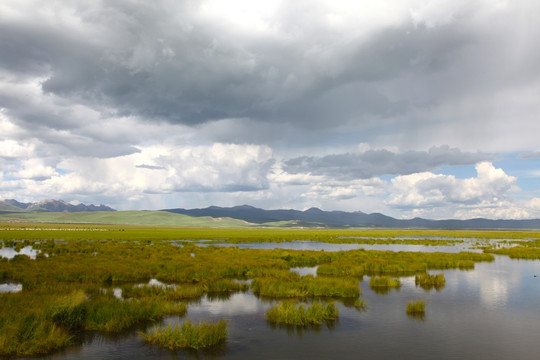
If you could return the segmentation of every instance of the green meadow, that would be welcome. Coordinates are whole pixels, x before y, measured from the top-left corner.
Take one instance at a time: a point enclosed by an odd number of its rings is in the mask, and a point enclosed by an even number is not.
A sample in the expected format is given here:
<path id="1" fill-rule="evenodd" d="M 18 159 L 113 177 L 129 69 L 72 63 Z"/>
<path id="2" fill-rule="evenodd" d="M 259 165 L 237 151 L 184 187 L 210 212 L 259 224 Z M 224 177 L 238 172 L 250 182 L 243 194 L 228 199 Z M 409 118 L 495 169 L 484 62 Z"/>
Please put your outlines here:
<path id="1" fill-rule="evenodd" d="M 289 299 L 310 304 L 306 307 L 287 301 L 275 306 L 266 316 L 269 322 L 292 324 L 314 324 L 337 318 L 338 312 L 333 304 L 335 300 L 363 309 L 367 306 L 359 285 L 365 275 L 371 277 L 371 287 L 399 287 L 399 276 L 417 276 L 417 283 L 427 288 L 444 286 L 444 277 L 426 274 L 428 270 L 455 269 L 472 270 L 477 262 L 491 262 L 499 251 L 488 247 L 485 253 L 462 252 L 458 253 L 432 253 L 353 250 L 332 252 L 271 249 L 267 250 L 230 247 L 198 246 L 193 241 L 206 240 L 213 242 L 276 242 L 306 240 L 334 243 L 370 240 L 395 243 L 449 241 L 458 238 L 501 239 L 539 239 L 539 232 L 484 232 L 356 229 L 312 229 L 188 227 L 87 224 L 33 223 L 10 222 L 0 224 L 0 246 L 19 249 L 30 245 L 39 252 L 34 260 L 23 254 L 10 259 L 0 258 L 0 278 L 2 282 L 22 284 L 24 290 L 13 293 L 0 293 L 0 356 L 22 356 L 48 353 L 77 343 L 78 334 L 87 331 L 113 333 L 130 329 L 137 330 L 170 315 L 185 317 L 181 327 L 157 328 L 140 335 L 149 342 L 167 348 L 186 347 L 197 348 L 211 346 L 226 341 L 226 324 L 192 324 L 186 316 L 190 302 L 205 295 L 226 296 L 236 292 L 251 291 L 257 296 L 278 300 Z M 318 266 L 317 276 L 301 276 L 289 269 L 301 266 Z M 538 247 L 519 246 L 509 256 L 536 256 Z"/>

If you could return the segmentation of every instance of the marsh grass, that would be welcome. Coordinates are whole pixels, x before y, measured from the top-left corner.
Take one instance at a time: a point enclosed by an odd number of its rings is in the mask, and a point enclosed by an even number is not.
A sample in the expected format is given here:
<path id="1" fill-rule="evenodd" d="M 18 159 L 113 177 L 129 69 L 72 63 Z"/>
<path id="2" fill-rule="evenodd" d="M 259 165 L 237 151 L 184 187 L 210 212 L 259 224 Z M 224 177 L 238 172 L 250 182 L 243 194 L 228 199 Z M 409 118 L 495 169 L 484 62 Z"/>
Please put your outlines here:
<path id="1" fill-rule="evenodd" d="M 72 344 L 73 340 L 73 336 L 66 327 L 61 326 L 55 323 L 51 318 L 51 313 L 47 310 L 54 306 L 58 298 L 50 295 L 42 296 L 40 294 L 30 295 L 21 293 L 0 294 L 0 356 L 23 356 L 37 354 L 45 354 Z"/>
<path id="2" fill-rule="evenodd" d="M 48 317 L 50 317 L 55 324 L 62 326 L 68 329 L 80 329 L 85 327 L 85 325 L 87 314 L 87 297 L 83 290 L 77 290 L 70 294 L 62 297 L 48 309 Z"/>
<path id="3" fill-rule="evenodd" d="M 25 314 L 18 319 L 0 325 L 0 356 L 19 356 L 39 354 L 45 354 L 72 344 L 73 337 L 68 331 L 48 320 L 42 313 L 36 312 L 31 312 Z"/>
<path id="4" fill-rule="evenodd" d="M 445 278 L 443 273 L 437 274 L 435 275 L 431 275 L 427 273 L 423 273 L 415 276 L 415 282 L 416 286 L 419 286 L 426 290 L 434 289 L 439 290 L 445 286 Z"/>
<path id="5" fill-rule="evenodd" d="M 297 305 L 293 302 L 285 301 L 273 306 L 266 314 L 266 317 L 269 322 L 274 323 L 293 325 L 299 326 L 318 325 L 324 322 L 331 322 L 337 320 L 340 312 L 334 303 L 324 303 L 316 302 L 306 307 L 303 305 Z"/>
<path id="6" fill-rule="evenodd" d="M 204 239 L 232 243 L 307 240 L 336 243 L 362 242 L 371 237 L 380 238 L 376 242 L 400 243 L 399 237 L 433 236 L 519 239 L 524 236 L 533 239 L 540 238 L 540 233 L 422 231 L 418 230 L 365 230 L 343 229 L 339 230 L 259 229 L 230 229 L 58 224 L 0 224 L 0 241 L 4 246 L 16 248 L 31 246 L 40 252 L 35 261 L 23 255 L 10 260 L 0 258 L 0 276 L 1 280 L 22 284 L 23 290 L 17 293 L 0 294 L 0 355 L 29 355 L 46 353 L 73 343 L 80 332 L 90 330 L 117 332 L 142 322 L 155 321 L 168 314 L 184 314 L 187 308 L 183 301 L 195 301 L 206 294 L 208 298 L 226 296 L 247 289 L 247 284 L 239 284 L 232 279 L 252 279 L 251 287 L 256 295 L 277 298 L 334 298 L 338 301 L 357 301 L 362 308 L 361 290 L 358 284 L 363 275 L 396 277 L 413 275 L 436 269 L 473 269 L 476 262 L 494 260 L 494 255 L 486 253 L 422 253 L 354 250 L 337 252 L 197 247 L 192 240 Z M 293 266 L 318 266 L 317 277 L 299 275 L 290 271 Z M 151 278 L 176 286 L 154 287 L 138 287 L 134 284 L 147 283 Z M 114 287 L 122 289 L 122 299 L 117 299 L 110 290 Z M 414 242 L 432 242 L 420 239 L 409 239 Z"/>
<path id="7" fill-rule="evenodd" d="M 216 323 L 202 322 L 194 325 L 190 320 L 186 320 L 181 327 L 170 325 L 166 328 L 158 326 L 153 328 L 146 333 L 140 333 L 146 341 L 157 346 L 167 348 L 172 350 L 180 348 L 188 348 L 199 349 L 214 346 L 225 341 L 227 337 L 227 324 L 225 320 L 221 320 Z"/>
<path id="8" fill-rule="evenodd" d="M 262 278 L 252 280 L 251 288 L 255 294 L 270 297 L 282 298 L 301 297 L 323 297 L 346 298 L 355 298 L 361 295 L 359 284 L 357 280 L 344 278 L 333 278 L 315 277 L 309 275 L 298 278 L 296 281 L 289 281 L 280 279 Z"/>
<path id="9" fill-rule="evenodd" d="M 176 301 L 201 297 L 206 292 L 202 284 L 182 284 L 172 287 L 150 286 L 146 285 L 142 286 L 138 285 L 126 285 L 122 287 L 122 293 L 125 298 L 160 298 L 172 301 Z"/>
<path id="10" fill-rule="evenodd" d="M 114 298 L 110 299 L 101 299 L 88 303 L 87 308 L 87 316 L 85 329 L 90 330 L 98 330 L 108 332 L 118 332 L 131 327 L 136 324 L 145 321 L 157 320 L 166 315 L 184 315 L 187 310 L 186 304 L 165 301 L 161 301 L 156 299 L 143 299 L 128 301 L 122 301 Z"/>
<path id="11" fill-rule="evenodd" d="M 401 283 L 399 279 L 393 278 L 387 276 L 383 276 L 377 277 L 375 276 L 370 278 L 370 286 L 372 289 L 375 288 L 397 288 L 401 287 Z"/>
<path id="12" fill-rule="evenodd" d="M 415 300 L 417 301 L 412 301 L 408 302 L 406 309 L 407 314 L 421 314 L 425 313 L 425 301 L 423 300 Z"/>
<path id="13" fill-rule="evenodd" d="M 367 308 L 367 302 L 366 300 L 362 298 L 359 298 L 354 301 L 353 306 L 359 311 L 365 311 Z"/>
<path id="14" fill-rule="evenodd" d="M 510 248 L 496 249 L 485 249 L 484 252 L 488 253 L 500 255 L 506 255 L 514 259 L 521 259 L 536 260 L 540 259 L 540 248 L 532 246 L 538 246 L 538 240 L 529 246 L 518 246 Z"/>
<path id="15" fill-rule="evenodd" d="M 234 281 L 230 279 L 221 279 L 223 280 L 218 280 L 207 283 L 203 285 L 205 292 L 210 293 L 228 293 L 242 291 L 246 291 L 249 289 L 249 285 L 245 283 L 241 283 Z"/>

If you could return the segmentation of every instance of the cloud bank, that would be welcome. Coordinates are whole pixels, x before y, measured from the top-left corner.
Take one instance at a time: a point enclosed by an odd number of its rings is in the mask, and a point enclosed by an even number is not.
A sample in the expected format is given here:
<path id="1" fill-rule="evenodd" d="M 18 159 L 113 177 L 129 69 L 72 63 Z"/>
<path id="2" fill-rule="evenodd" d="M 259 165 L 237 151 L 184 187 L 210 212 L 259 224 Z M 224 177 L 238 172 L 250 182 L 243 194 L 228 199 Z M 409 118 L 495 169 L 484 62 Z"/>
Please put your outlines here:
<path id="1" fill-rule="evenodd" d="M 309 2 L 218 0 L 135 3 L 127 0 L 49 2 L 28 0 L 0 3 L 0 197 L 32 201 L 61 196 L 68 201 L 100 201 L 116 207 L 199 207 L 213 204 L 232 205 L 246 202 L 265 207 L 323 208 L 382 212 L 394 215 L 521 217 L 538 216 L 538 153 L 540 73 L 540 24 L 533 18 L 540 10 L 537 1 L 384 1 L 313 1 Z"/>

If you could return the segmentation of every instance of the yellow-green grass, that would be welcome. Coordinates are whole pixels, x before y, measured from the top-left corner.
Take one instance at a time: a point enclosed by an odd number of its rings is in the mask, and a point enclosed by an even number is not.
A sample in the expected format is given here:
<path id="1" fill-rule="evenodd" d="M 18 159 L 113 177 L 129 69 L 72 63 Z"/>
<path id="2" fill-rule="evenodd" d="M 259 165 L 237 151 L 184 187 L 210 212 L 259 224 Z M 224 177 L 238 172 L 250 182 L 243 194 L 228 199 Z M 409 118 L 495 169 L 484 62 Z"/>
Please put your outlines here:
<path id="1" fill-rule="evenodd" d="M 301 326 L 316 325 L 326 322 L 335 321 L 339 315 L 339 309 L 332 303 L 325 303 L 315 302 L 306 307 L 302 304 L 298 305 L 293 302 L 285 301 L 273 306 L 267 311 L 266 316 L 268 322 L 275 323 Z"/>
<path id="2" fill-rule="evenodd" d="M 499 231 L 451 230 L 367 229 L 291 229 L 242 227 L 235 225 L 229 224 L 227 228 L 216 228 L 216 221 L 211 220 L 213 225 L 200 227 L 187 224 L 180 226 L 173 224 L 139 226 L 143 222 L 137 221 L 130 225 L 125 223 L 119 224 L 71 223 L 63 223 L 51 221 L 53 223 L 11 222 L 3 222 L 0 214 L 0 239 L 8 240 L 17 239 L 61 239 L 68 240 L 72 239 L 161 240 L 190 240 L 205 239 L 235 243 L 246 242 L 278 242 L 300 240 L 306 240 L 336 243 L 382 243 L 439 245 L 446 244 L 451 245 L 463 238 L 478 239 L 525 239 L 540 240 L 540 231 Z M 42 213 L 43 216 L 78 216 L 68 213 Z M 87 214 L 98 217 L 100 213 Z M 147 215 L 153 212 L 139 212 Z M 429 239 L 435 237 L 442 239 Z"/>
<path id="3" fill-rule="evenodd" d="M 443 273 L 438 274 L 434 275 L 431 275 L 427 273 L 423 273 L 415 276 L 415 282 L 416 286 L 419 286 L 427 290 L 434 288 L 438 290 L 445 286 L 445 278 Z"/>
<path id="4" fill-rule="evenodd" d="M 182 301 L 204 295 L 223 294 L 245 290 L 247 285 L 238 283 L 232 279 L 252 279 L 254 293 L 275 298 L 284 297 L 328 297 L 361 302 L 359 282 L 364 274 L 371 276 L 403 276 L 419 274 L 432 269 L 473 268 L 476 261 L 493 261 L 494 255 L 471 253 L 418 253 L 356 250 L 339 252 L 247 249 L 215 247 L 200 247 L 187 243 L 178 247 L 169 240 L 206 239 L 236 241 L 240 242 L 266 240 L 287 241 L 299 239 L 338 241 L 340 236 L 363 236 L 362 231 L 339 230 L 226 229 L 130 226 L 39 224 L 0 224 L 0 239 L 4 246 L 20 248 L 29 244 L 41 252 L 34 261 L 25 255 L 16 257 L 12 260 L 0 259 L 0 279 L 24 285 L 20 293 L 0 294 L 0 309 L 11 309 L 0 313 L 0 356 L 10 356 L 46 353 L 73 343 L 76 333 L 87 330 L 113 332 L 128 328 L 142 322 L 155 321 L 168 314 L 184 314 L 187 306 Z M 317 277 L 307 276 L 301 277 L 289 269 L 302 264 L 319 265 Z M 385 236 L 411 234 L 407 232 L 377 231 L 366 230 L 365 234 Z M 150 279 L 156 279 L 173 287 L 137 287 L 138 284 L 147 284 Z M 122 288 L 123 301 L 112 295 L 112 288 Z"/>
<path id="5" fill-rule="evenodd" d="M 168 348 L 172 350 L 180 348 L 189 348 L 198 349 L 210 347 L 217 345 L 226 341 L 227 335 L 227 321 L 221 320 L 216 323 L 202 322 L 194 325 L 190 320 L 186 320 L 181 327 L 170 325 L 166 328 L 159 326 L 152 329 L 146 333 L 140 333 L 146 341 L 157 346 Z"/>
<path id="6" fill-rule="evenodd" d="M 523 259 L 536 260 L 540 259 L 540 248 L 534 247 L 517 246 L 517 247 L 498 249 L 489 249 L 483 250 L 487 253 L 495 254 L 500 255 L 506 255 L 511 258 L 518 259 Z"/>
<path id="7" fill-rule="evenodd" d="M 415 300 L 417 301 L 412 301 L 408 302 L 406 309 L 407 314 L 421 314 L 425 312 L 425 301 L 423 300 Z"/>
<path id="8" fill-rule="evenodd" d="M 361 295 L 360 288 L 356 279 L 333 278 L 315 277 L 308 275 L 294 280 L 290 280 L 266 278 L 258 278 L 253 280 L 251 286 L 254 293 L 261 296 L 282 298 L 301 297 L 323 297 L 346 298 L 355 298 Z"/>
<path id="9" fill-rule="evenodd" d="M 381 276 L 379 277 L 375 276 L 370 278 L 370 287 L 373 288 L 397 288 L 401 287 L 401 283 L 399 279 L 393 278 L 386 276 Z"/>

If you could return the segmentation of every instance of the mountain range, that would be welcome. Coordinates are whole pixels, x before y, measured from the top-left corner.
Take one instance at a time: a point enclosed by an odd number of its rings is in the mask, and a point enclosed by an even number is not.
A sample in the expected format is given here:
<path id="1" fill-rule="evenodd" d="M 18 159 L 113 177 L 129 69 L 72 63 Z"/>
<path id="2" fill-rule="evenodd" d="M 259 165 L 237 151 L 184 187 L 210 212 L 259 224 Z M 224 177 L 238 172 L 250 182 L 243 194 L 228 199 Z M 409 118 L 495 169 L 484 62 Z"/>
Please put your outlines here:
<path id="1" fill-rule="evenodd" d="M 74 205 L 61 200 L 45 200 L 33 203 L 26 203 L 20 202 L 14 199 L 8 199 L 4 200 L 0 200 L 0 212 L 74 212 L 83 212 L 106 211 L 117 211 L 114 209 L 104 205 L 97 206 L 92 204 L 90 205 L 80 204 Z"/>
<path id="2" fill-rule="evenodd" d="M 45 200 L 34 203 L 25 203 L 12 199 L 0 200 L 0 212 L 9 217 L 23 217 L 30 221 L 36 221 L 71 222 L 123 224 L 143 223 L 147 225 L 158 225 L 162 224 L 184 226 L 226 226 L 266 226 L 289 227 L 326 227 L 337 228 L 362 227 L 407 228 L 442 229 L 540 229 L 540 219 L 514 220 L 477 218 L 464 220 L 451 219 L 445 220 L 433 220 L 420 218 L 406 219 L 398 219 L 378 213 L 369 214 L 359 211 L 352 212 L 338 211 L 326 211 L 316 208 L 311 208 L 304 211 L 289 209 L 267 210 L 247 205 L 228 207 L 211 206 L 206 208 L 196 209 L 185 209 L 179 208 L 156 211 L 123 211 L 117 212 L 113 208 L 103 205 L 70 204 L 62 200 Z M 53 213 L 82 213 L 66 218 L 59 218 Z M 164 214 L 183 216 L 188 216 L 183 218 L 168 217 Z M 98 218 L 87 213 L 99 214 Z M 113 216 L 113 211 L 118 216 Z"/>
<path id="3" fill-rule="evenodd" d="M 311 208 L 305 211 L 293 210 L 266 210 L 246 205 L 231 207 L 222 207 L 212 206 L 201 209 L 168 209 L 164 211 L 196 217 L 207 216 L 220 219 L 225 217 L 242 220 L 252 223 L 260 224 L 284 221 L 296 221 L 298 226 L 346 227 L 370 227 L 448 229 L 540 229 L 540 219 L 514 220 L 505 220 L 501 219 L 495 220 L 480 218 L 464 220 L 451 219 L 447 220 L 432 220 L 420 218 L 406 219 L 398 219 L 378 213 L 367 214 L 360 211 L 353 212 L 335 211 L 324 211 L 317 208 Z"/>

